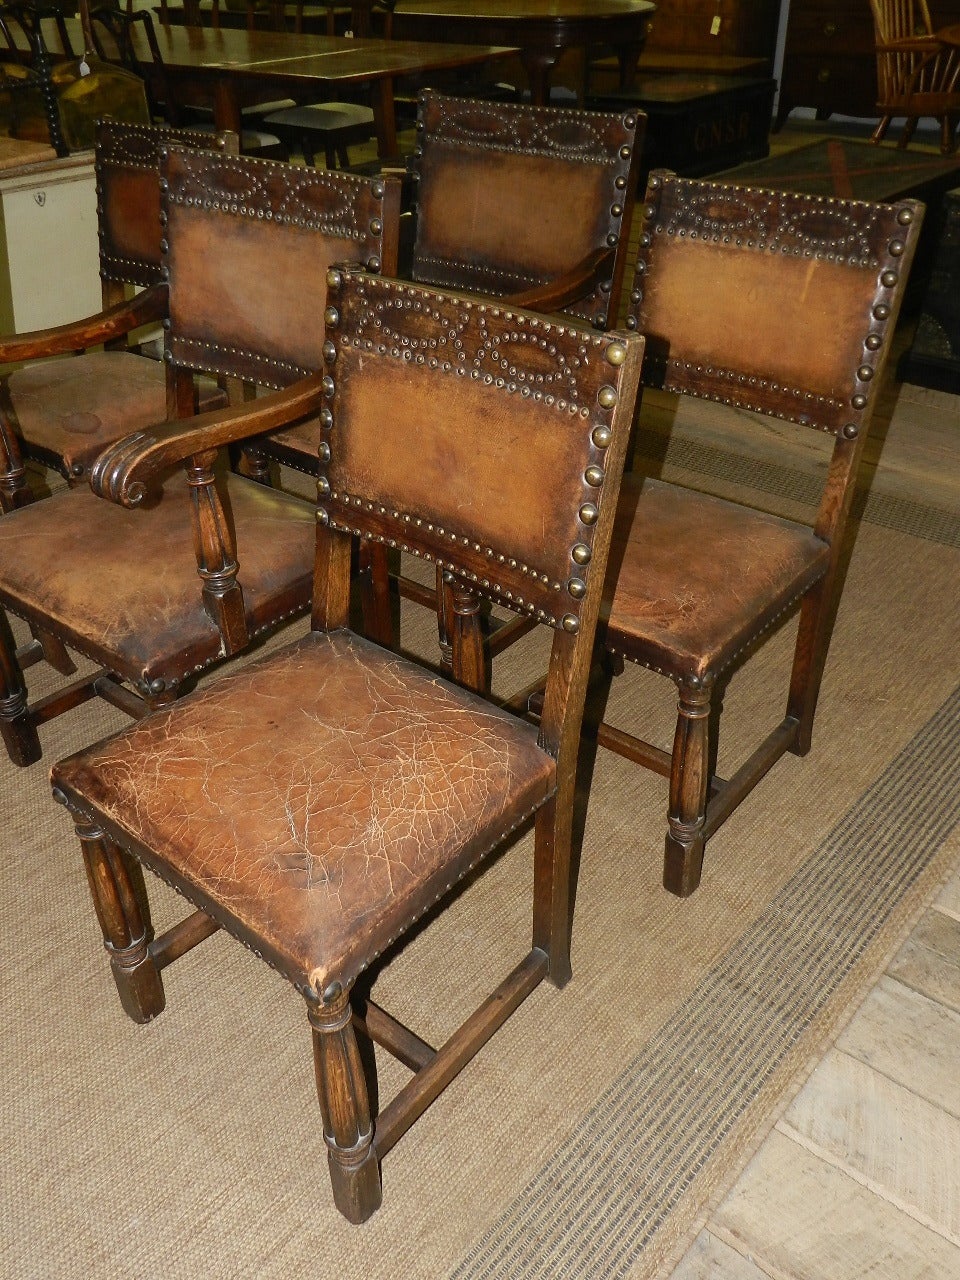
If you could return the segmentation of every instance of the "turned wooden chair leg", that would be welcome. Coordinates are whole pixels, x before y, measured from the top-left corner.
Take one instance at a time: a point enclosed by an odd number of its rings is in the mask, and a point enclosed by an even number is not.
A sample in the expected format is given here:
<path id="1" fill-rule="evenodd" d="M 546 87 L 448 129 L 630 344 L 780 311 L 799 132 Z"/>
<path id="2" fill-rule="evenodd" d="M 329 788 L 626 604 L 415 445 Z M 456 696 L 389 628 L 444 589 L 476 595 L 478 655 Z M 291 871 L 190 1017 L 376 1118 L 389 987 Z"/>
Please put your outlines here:
<path id="1" fill-rule="evenodd" d="M 388 551 L 384 544 L 361 544 L 359 582 L 362 618 L 364 631 L 367 636 L 387 648 L 394 648 L 395 640 Z"/>
<path id="2" fill-rule="evenodd" d="M 41 759 L 42 750 L 36 726 L 28 706 L 26 686 L 16 652 L 16 644 L 5 612 L 0 609 L 0 733 L 12 763 L 23 768 Z"/>
<path id="3" fill-rule="evenodd" d="M 536 823 L 534 862 L 534 913 L 533 946 L 547 953 L 549 964 L 548 977 L 560 989 L 569 981 L 572 973 L 570 956 L 572 919 L 572 865 L 569 832 L 558 833 L 556 819 L 557 805 L 565 803 L 556 796 L 538 812 Z M 557 838 L 564 841 L 565 848 L 557 848 Z"/>
<path id="4" fill-rule="evenodd" d="M 313 1031 L 314 1056 L 317 1090 L 321 1111 L 334 1199 L 338 1209 L 352 1223 L 364 1222 L 382 1203 L 379 1164 L 372 1145 L 373 1133 L 368 1092 L 358 1045 L 353 1026 L 349 992 L 335 982 L 319 1003 L 308 1003 L 308 1018 Z"/>
<path id="5" fill-rule="evenodd" d="M 79 818 L 76 822 L 76 830 L 81 843 L 88 881 L 123 1009 L 134 1022 L 145 1023 L 160 1013 L 166 1004 L 160 971 L 149 951 L 149 933 L 141 907 L 134 870 L 128 856 L 114 844 L 98 826 Z"/>
<path id="6" fill-rule="evenodd" d="M 710 727 L 713 678 L 702 679 L 693 678 L 679 682 L 678 717 L 672 759 L 668 821 L 669 829 L 666 837 L 663 882 L 665 888 L 679 897 L 690 896 L 700 883 L 705 843 L 704 831 L 710 774 Z"/>
<path id="7" fill-rule="evenodd" d="M 871 136 L 871 142 L 877 144 L 881 142 L 885 136 L 892 120 L 892 115 L 885 115 L 880 119 Z"/>

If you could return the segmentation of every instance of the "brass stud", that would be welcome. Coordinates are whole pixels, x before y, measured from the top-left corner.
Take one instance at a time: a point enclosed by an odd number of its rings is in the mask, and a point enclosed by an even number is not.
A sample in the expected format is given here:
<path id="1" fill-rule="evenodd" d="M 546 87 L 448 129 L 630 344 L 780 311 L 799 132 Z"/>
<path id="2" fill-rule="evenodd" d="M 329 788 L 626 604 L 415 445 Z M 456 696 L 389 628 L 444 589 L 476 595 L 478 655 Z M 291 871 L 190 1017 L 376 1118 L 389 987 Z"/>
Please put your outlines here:
<path id="1" fill-rule="evenodd" d="M 903 241 L 895 240 L 889 244 L 889 251 L 892 256 L 897 257 L 902 255 L 905 249 L 905 245 Z"/>
<path id="2" fill-rule="evenodd" d="M 319 446 L 318 454 L 320 462 L 329 463 L 331 456 L 331 451 L 329 443 L 325 441 L 322 441 Z"/>
<path id="3" fill-rule="evenodd" d="M 617 390 L 612 386 L 606 385 L 600 388 L 597 398 L 600 405 L 604 408 L 612 408 L 616 406 L 619 398 Z"/>
<path id="4" fill-rule="evenodd" d="M 319 417 L 322 428 L 329 430 L 333 424 L 333 415 L 329 407 L 324 406 L 320 411 Z"/>
<path id="5" fill-rule="evenodd" d="M 842 433 L 845 439 L 852 440 L 856 438 L 859 433 L 859 429 L 857 425 L 852 423 L 848 423 L 843 426 Z"/>
<path id="6" fill-rule="evenodd" d="M 858 393 L 853 396 L 851 402 L 853 407 L 858 410 L 861 410 L 865 408 L 867 403 L 867 398 L 865 394 L 861 393 Z"/>
<path id="7" fill-rule="evenodd" d="M 912 223 L 914 215 L 912 209 L 908 208 L 903 208 L 898 213 L 897 218 L 898 224 L 906 226 Z"/>
<path id="8" fill-rule="evenodd" d="M 586 590 L 586 584 L 581 578 L 573 577 L 567 582 L 567 589 L 570 595 L 576 599 L 582 598 Z"/>
<path id="9" fill-rule="evenodd" d="M 879 321 L 884 321 L 888 319 L 891 313 L 891 309 L 889 305 L 885 303 L 880 303 L 875 306 L 873 310 L 873 317 Z"/>
<path id="10" fill-rule="evenodd" d="M 857 374 L 859 381 L 868 381 L 874 377 L 874 371 L 871 366 L 863 365 L 858 368 Z"/>
<path id="11" fill-rule="evenodd" d="M 329 375 L 325 375 L 322 381 L 322 387 L 323 395 L 329 399 L 334 395 L 335 389 L 335 384 L 333 378 Z"/>
<path id="12" fill-rule="evenodd" d="M 612 433 L 608 425 L 601 425 L 594 428 L 591 437 L 592 442 L 598 449 L 606 449 L 609 445 L 612 438 Z"/>
<path id="13" fill-rule="evenodd" d="M 621 342 L 612 342 L 607 348 L 605 352 L 605 358 L 607 362 L 614 366 L 619 366 L 623 364 L 626 358 L 626 348 Z"/>
<path id="14" fill-rule="evenodd" d="M 596 505 L 592 503 L 586 503 L 581 506 L 578 513 L 581 522 L 586 525 L 592 525 L 596 522 L 599 513 Z"/>
<path id="15" fill-rule="evenodd" d="M 371 220 L 370 225 L 370 233 L 377 236 L 382 233 L 382 221 L 376 218 Z"/>
<path id="16" fill-rule="evenodd" d="M 331 268 L 327 273 L 326 278 L 327 287 L 332 290 L 340 290 L 343 280 L 342 274 L 339 270 Z"/>
<path id="17" fill-rule="evenodd" d="M 340 320 L 340 312 L 335 306 L 329 306 L 325 309 L 324 316 L 325 324 L 329 327 L 334 327 L 338 325 Z"/>
<path id="18" fill-rule="evenodd" d="M 317 491 L 319 496 L 326 497 L 330 495 L 331 489 L 329 481 L 325 476 L 320 476 L 317 481 Z"/>
<path id="19" fill-rule="evenodd" d="M 569 614 L 565 614 L 561 621 L 561 625 L 564 631 L 570 634 L 576 634 L 579 629 L 579 620 L 575 615 Z"/>
<path id="20" fill-rule="evenodd" d="M 322 353 L 324 361 L 329 364 L 335 362 L 337 354 L 336 344 L 331 340 L 327 339 L 323 344 L 322 349 Z"/>
<path id="21" fill-rule="evenodd" d="M 868 350 L 875 351 L 879 349 L 882 344 L 882 338 L 877 334 L 870 333 L 865 340 L 865 345 Z"/>
<path id="22" fill-rule="evenodd" d="M 604 471 L 599 465 L 589 465 L 584 472 L 584 479 L 587 484 L 592 487 L 599 487 L 604 482 Z"/>
<path id="23" fill-rule="evenodd" d="M 576 543 L 571 550 L 571 556 L 575 563 L 582 566 L 588 564 L 592 557 L 592 550 L 586 543 Z"/>
<path id="24" fill-rule="evenodd" d="M 892 288 L 897 284 L 898 280 L 897 272 L 891 269 L 887 269 L 881 273 L 881 282 L 885 288 Z"/>

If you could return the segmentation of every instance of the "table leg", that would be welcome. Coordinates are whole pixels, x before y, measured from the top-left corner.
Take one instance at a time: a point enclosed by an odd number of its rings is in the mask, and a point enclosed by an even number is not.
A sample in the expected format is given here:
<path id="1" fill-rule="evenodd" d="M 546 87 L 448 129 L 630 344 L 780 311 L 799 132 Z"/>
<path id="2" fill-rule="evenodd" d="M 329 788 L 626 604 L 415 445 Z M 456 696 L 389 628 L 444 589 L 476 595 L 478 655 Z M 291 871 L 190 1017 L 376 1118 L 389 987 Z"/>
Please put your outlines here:
<path id="1" fill-rule="evenodd" d="M 548 105 L 550 96 L 550 78 L 560 56 L 560 50 L 525 47 L 521 49 L 520 58 L 529 83 L 532 103 L 536 105 Z"/>
<path id="2" fill-rule="evenodd" d="M 372 102 L 378 147 L 378 156 L 382 159 L 397 156 L 396 118 L 392 77 L 387 76 L 377 81 L 373 88 Z"/>
<path id="3" fill-rule="evenodd" d="M 616 50 L 619 66 L 619 87 L 621 91 L 627 91 L 634 87 L 638 61 L 643 47 L 643 41 L 622 43 Z"/>
<path id="4" fill-rule="evenodd" d="M 215 125 L 218 131 L 231 131 L 240 135 L 242 131 L 242 121 L 239 100 L 234 88 L 227 78 L 217 80 L 215 87 L 213 108 Z"/>

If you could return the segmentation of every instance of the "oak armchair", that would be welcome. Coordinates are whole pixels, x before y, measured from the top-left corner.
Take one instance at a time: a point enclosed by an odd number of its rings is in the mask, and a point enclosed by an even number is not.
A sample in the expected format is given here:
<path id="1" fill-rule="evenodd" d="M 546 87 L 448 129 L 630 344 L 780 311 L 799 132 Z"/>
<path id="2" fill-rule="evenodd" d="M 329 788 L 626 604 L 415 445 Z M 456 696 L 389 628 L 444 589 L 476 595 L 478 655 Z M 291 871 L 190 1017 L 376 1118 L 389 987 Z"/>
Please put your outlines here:
<path id="1" fill-rule="evenodd" d="M 642 342 L 636 335 L 598 333 L 481 300 L 338 269 L 329 287 L 312 631 L 304 638 L 226 676 L 119 735 L 54 767 L 54 794 L 73 812 L 99 920 L 124 1010 L 143 1023 L 164 1009 L 161 969 L 221 927 L 265 960 L 304 997 L 313 1039 L 316 1079 L 335 1204 L 354 1223 L 368 1218 L 381 1203 L 380 1160 L 545 976 L 558 986 L 569 979 L 570 873 L 575 763 L 611 527 L 634 406 Z M 467 592 L 481 586 L 552 627 L 554 637 L 543 719 L 538 728 L 349 630 L 351 543 L 357 538 L 401 545 L 455 573 Z M 437 1050 L 368 998 L 353 998 L 359 978 L 518 827 L 535 822 L 532 947 L 477 1010 Z M 135 859 L 174 885 L 196 910 L 166 934 L 150 937 L 135 885 Z M 373 1116 L 357 1037 L 370 1037 L 414 1072 L 398 1094 Z M 136 499 L 139 463 L 117 469 L 117 493 Z M 455 636 L 455 675 L 469 685 L 472 661 Z"/>
<path id="2" fill-rule="evenodd" d="M 0 363 L 29 362 L 0 377 L 0 505 L 7 512 L 33 500 L 23 461 L 33 460 L 60 473 L 72 486 L 86 481 L 95 458 L 107 444 L 166 416 L 166 377 L 162 364 L 127 348 L 127 334 L 141 324 L 160 323 L 164 311 L 156 293 L 127 298 L 134 288 L 147 289 L 162 280 L 159 151 L 167 143 L 226 152 L 236 147 L 229 135 L 215 135 L 104 120 L 97 123 L 95 158 L 103 312 L 54 330 L 0 337 Z M 200 408 L 209 409 L 223 403 L 223 395 L 209 379 L 198 386 Z"/>
<path id="3" fill-rule="evenodd" d="M 893 116 L 907 117 L 897 145 L 902 148 L 908 145 L 920 117 L 933 116 L 940 124 L 940 151 L 945 154 L 953 153 L 957 144 L 957 127 L 960 122 L 960 43 L 943 41 L 934 29 L 927 0 L 870 0 L 875 32 L 880 119 L 871 139 L 876 144 L 884 138 Z"/>
<path id="4" fill-rule="evenodd" d="M 145 318 L 165 321 L 166 411 L 158 421 L 106 448 L 91 469 L 89 486 L 59 491 L 47 499 L 15 510 L 0 520 L 0 606 L 100 665 L 98 672 L 31 704 L 5 613 L 0 620 L 0 730 L 14 763 L 26 765 L 40 757 L 38 725 L 90 697 L 101 696 L 136 717 L 176 696 L 210 666 L 245 649 L 258 637 L 309 608 L 315 519 L 311 505 L 219 467 L 218 451 L 246 438 L 315 415 L 320 403 L 326 268 L 334 257 L 377 266 L 394 252 L 400 195 L 393 183 L 292 168 L 284 164 L 169 146 L 164 152 L 161 212 L 165 230 L 162 280 L 105 315 L 103 337 L 111 337 Z M 194 410 L 193 374 L 198 370 L 274 390 L 240 407 L 218 409 L 187 422 Z M 135 469 L 140 487 L 116 488 L 117 469 Z M 123 509 L 141 503 L 142 513 Z"/>
<path id="5" fill-rule="evenodd" d="M 678 713 L 672 751 L 644 741 L 633 732 L 607 724 L 601 727 L 600 743 L 670 779 L 664 884 L 681 897 L 693 892 L 700 880 L 705 842 L 785 751 L 804 756 L 810 749 L 814 716 L 842 579 L 841 555 L 855 484 L 919 233 L 924 207 L 912 201 L 885 205 L 686 180 L 662 171 L 650 176 L 629 323 L 647 337 L 643 384 L 722 403 L 835 437 L 816 517 L 810 526 L 661 481 L 630 473 L 622 489 L 611 561 L 619 566 L 602 633 L 609 654 L 666 675 L 678 688 Z M 798 607 L 799 621 L 785 714 L 741 767 L 726 780 L 716 776 L 717 738 L 724 685 L 767 633 Z"/>

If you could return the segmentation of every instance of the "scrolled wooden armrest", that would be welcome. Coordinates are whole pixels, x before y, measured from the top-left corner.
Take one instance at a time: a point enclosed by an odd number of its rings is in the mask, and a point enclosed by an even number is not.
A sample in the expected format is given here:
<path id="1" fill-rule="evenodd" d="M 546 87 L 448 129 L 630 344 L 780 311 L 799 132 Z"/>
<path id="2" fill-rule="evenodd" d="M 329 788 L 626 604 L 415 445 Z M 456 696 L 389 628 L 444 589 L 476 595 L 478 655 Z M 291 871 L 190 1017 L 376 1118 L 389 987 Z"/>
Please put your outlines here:
<path id="1" fill-rule="evenodd" d="M 551 280 L 505 299 L 512 305 L 535 311 L 555 311 L 589 297 L 600 283 L 611 276 L 615 251 L 610 248 L 595 251 L 569 271 Z"/>
<path id="2" fill-rule="evenodd" d="M 91 468 L 90 485 L 96 495 L 130 509 L 140 504 L 154 482 L 172 466 L 195 455 L 288 426 L 316 412 L 323 400 L 323 375 L 317 374 L 301 380 L 289 387 L 238 406 L 231 406 L 187 419 L 162 423 L 124 438 L 104 450 Z"/>
<path id="3" fill-rule="evenodd" d="M 0 364 L 10 363 L 75 352 L 115 339 L 145 324 L 163 319 L 167 314 L 168 289 L 164 282 L 152 286 L 129 300 L 120 303 L 94 316 L 47 329 L 15 335 L 0 336 Z"/>

